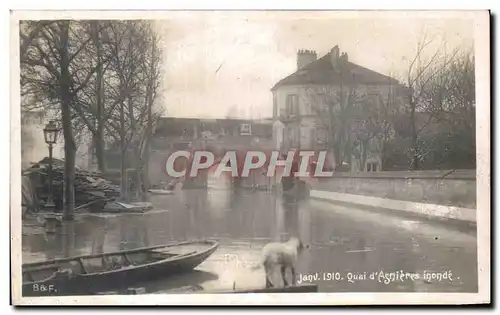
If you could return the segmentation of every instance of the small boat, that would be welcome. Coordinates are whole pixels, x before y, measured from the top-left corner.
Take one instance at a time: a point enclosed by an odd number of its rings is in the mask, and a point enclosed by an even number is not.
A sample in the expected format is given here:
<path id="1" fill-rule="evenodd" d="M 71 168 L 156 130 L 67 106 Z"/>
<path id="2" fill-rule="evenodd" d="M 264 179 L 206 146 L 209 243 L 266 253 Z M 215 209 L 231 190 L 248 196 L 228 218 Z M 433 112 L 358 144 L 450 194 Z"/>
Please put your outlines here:
<path id="1" fill-rule="evenodd" d="M 152 204 L 148 202 L 137 202 L 127 203 L 115 201 L 111 201 L 107 203 L 101 211 L 103 213 L 143 213 L 153 209 L 154 208 Z"/>
<path id="2" fill-rule="evenodd" d="M 169 244 L 101 254 L 86 255 L 40 262 L 22 264 L 23 284 L 22 283 L 23 296 L 89 295 L 98 292 L 108 291 L 127 287 L 139 282 L 162 278 L 192 270 L 210 256 L 219 246 L 217 242 L 204 240 L 202 241 L 194 241 L 178 242 Z"/>
<path id="3" fill-rule="evenodd" d="M 148 192 L 152 195 L 173 195 L 174 193 L 174 191 L 173 190 L 155 189 L 149 189 Z"/>

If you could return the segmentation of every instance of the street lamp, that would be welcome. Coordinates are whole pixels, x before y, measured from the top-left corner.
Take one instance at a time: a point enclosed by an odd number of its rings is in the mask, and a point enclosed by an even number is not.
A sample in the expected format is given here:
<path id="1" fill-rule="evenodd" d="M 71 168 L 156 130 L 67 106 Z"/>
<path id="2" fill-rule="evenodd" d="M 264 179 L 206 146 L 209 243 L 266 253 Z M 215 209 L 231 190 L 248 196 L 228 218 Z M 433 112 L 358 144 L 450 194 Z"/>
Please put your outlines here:
<path id="1" fill-rule="evenodd" d="M 57 141 L 58 131 L 59 131 L 54 121 L 50 121 L 43 130 L 44 134 L 44 141 L 48 144 L 49 152 L 49 167 L 48 171 L 49 185 L 49 193 L 46 204 L 46 207 L 51 209 L 56 208 L 53 199 L 53 183 L 52 162 L 53 164 L 52 157 L 53 146 Z"/>

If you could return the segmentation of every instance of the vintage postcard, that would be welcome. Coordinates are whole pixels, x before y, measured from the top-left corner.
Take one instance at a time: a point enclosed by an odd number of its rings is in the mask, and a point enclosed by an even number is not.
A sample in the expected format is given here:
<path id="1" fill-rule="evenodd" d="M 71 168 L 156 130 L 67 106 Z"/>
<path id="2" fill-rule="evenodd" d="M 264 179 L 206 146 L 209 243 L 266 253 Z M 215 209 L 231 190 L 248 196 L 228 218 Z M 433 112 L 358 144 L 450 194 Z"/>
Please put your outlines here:
<path id="1" fill-rule="evenodd" d="M 11 15 L 11 227 L 12 296 L 14 305 L 60 304 L 261 305 L 480 304 L 490 303 L 490 17 L 488 11 L 99 11 L 14 11 Z"/>

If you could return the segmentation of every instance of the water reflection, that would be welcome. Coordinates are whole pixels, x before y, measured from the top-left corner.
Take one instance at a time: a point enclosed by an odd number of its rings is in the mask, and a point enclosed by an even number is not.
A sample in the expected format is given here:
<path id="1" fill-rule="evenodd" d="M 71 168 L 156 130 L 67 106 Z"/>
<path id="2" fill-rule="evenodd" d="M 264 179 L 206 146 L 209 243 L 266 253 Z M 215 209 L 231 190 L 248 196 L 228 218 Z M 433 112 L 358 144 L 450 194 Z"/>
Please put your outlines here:
<path id="1" fill-rule="evenodd" d="M 275 209 L 275 231 L 274 240 L 279 242 L 283 241 L 286 236 L 285 221 L 285 208 L 278 198 L 275 197 L 273 201 Z"/>
<path id="2" fill-rule="evenodd" d="M 91 253 L 94 254 L 100 254 L 104 252 L 104 245 L 106 236 L 107 228 L 107 220 L 98 218 L 100 219 L 93 223 L 95 227 L 93 234 L 92 232 L 92 246 Z"/>
<path id="3" fill-rule="evenodd" d="M 296 202 L 292 202 L 285 201 L 283 204 L 284 212 L 283 210 L 284 218 L 284 224 L 286 228 L 285 233 L 290 237 L 295 237 L 300 238 L 298 226 L 299 225 L 298 218 L 298 205 Z"/>
<path id="4" fill-rule="evenodd" d="M 96 217 L 86 217 L 66 226 L 60 234 L 50 236 L 43 233 L 23 235 L 24 261 L 40 260 L 86 254 L 94 254 L 118 250 L 127 250 L 139 247 L 158 245 L 170 242 L 207 238 L 217 238 L 221 245 L 219 250 L 198 269 L 211 275 L 204 281 L 216 281 L 203 286 L 217 288 L 223 283 L 231 288 L 233 279 L 237 279 L 238 287 L 248 282 L 257 286 L 263 278 L 249 274 L 248 268 L 258 260 L 260 249 L 265 243 L 274 240 L 286 241 L 292 235 L 305 240 L 309 240 L 309 212 L 306 206 L 284 202 L 281 198 L 266 192 L 239 191 L 233 194 L 223 190 L 183 190 L 183 196 L 154 196 L 150 199 L 156 210 L 140 215 L 125 214 L 121 215 L 104 215 Z M 226 265 L 222 268 L 219 263 L 224 255 L 236 255 L 241 263 L 233 270 Z M 188 280 L 178 280 L 180 285 Z M 308 266 L 309 262 L 303 262 L 304 266 Z M 169 281 L 169 287 L 174 285 Z"/>
<path id="5" fill-rule="evenodd" d="M 225 288 L 231 289 L 234 281 L 239 289 L 246 285 L 263 286 L 264 276 L 249 269 L 258 260 L 262 246 L 272 240 L 286 240 L 291 236 L 299 237 L 305 245 L 312 245 L 299 260 L 298 273 L 335 272 L 366 272 L 382 270 L 403 270 L 407 272 L 438 269 L 448 266 L 473 288 L 477 289 L 477 274 L 469 270 L 475 270 L 475 258 L 469 255 L 474 249 L 449 248 L 446 243 L 428 243 L 417 234 L 408 234 L 395 228 L 380 228 L 377 222 L 350 217 L 350 209 L 343 215 L 338 214 L 339 209 L 326 211 L 309 200 L 293 203 L 265 192 L 240 191 L 234 194 L 218 193 L 205 190 L 183 191 L 183 196 L 152 196 L 151 201 L 156 209 L 142 215 L 104 215 L 97 217 L 83 217 L 63 227 L 57 234 L 46 234 L 42 228 L 23 228 L 23 262 L 51 259 L 60 257 L 103 252 L 164 244 L 169 242 L 203 238 L 213 238 L 219 240 L 220 248 L 198 268 L 197 276 L 178 277 L 177 283 L 171 279 L 160 284 L 169 288 L 202 283 L 205 290 Z M 356 283 L 324 281 L 319 283 L 320 291 L 338 292 L 361 291 L 378 291 L 427 290 L 427 284 L 409 282 L 387 285 L 369 281 Z"/>
<path id="6" fill-rule="evenodd" d="M 293 235 L 301 238 L 308 237 L 308 209 L 301 210 L 301 205 L 285 202 L 266 192 L 258 192 L 242 191 L 232 194 L 228 191 L 186 190 L 183 198 L 185 203 L 180 202 L 178 196 L 152 196 L 151 201 L 158 210 L 142 215 L 104 215 L 100 217 L 85 217 L 70 224 L 66 224 L 60 233 L 51 236 L 44 233 L 43 229 L 38 233 L 29 233 L 23 236 L 23 247 L 26 247 L 26 251 L 43 253 L 49 257 L 69 256 L 78 253 L 101 253 L 105 251 L 125 249 L 161 244 L 166 242 L 215 237 L 215 238 L 248 239 L 256 238 L 284 240 Z"/>
<path id="7" fill-rule="evenodd" d="M 119 249 L 122 250 L 127 250 L 136 248 L 149 246 L 149 234 L 147 226 L 148 221 L 144 217 L 140 216 L 136 216 L 134 220 L 130 220 L 129 218 L 125 217 L 120 217 L 117 221 L 120 232 Z"/>
<path id="8" fill-rule="evenodd" d="M 37 253 L 41 254 L 34 257 L 41 257 L 35 260 L 49 260 L 57 258 L 73 256 L 79 254 L 75 251 L 76 245 L 76 231 L 74 222 L 66 222 L 53 233 L 47 233 L 42 229 L 38 229 L 35 234 L 23 235 L 23 251 L 28 251 L 31 253 Z"/>
<path id="9" fill-rule="evenodd" d="M 73 222 L 65 222 L 62 226 L 62 232 L 61 236 L 62 240 L 62 255 L 66 257 L 68 257 L 75 256 L 76 252 L 75 251 L 75 223 Z"/>

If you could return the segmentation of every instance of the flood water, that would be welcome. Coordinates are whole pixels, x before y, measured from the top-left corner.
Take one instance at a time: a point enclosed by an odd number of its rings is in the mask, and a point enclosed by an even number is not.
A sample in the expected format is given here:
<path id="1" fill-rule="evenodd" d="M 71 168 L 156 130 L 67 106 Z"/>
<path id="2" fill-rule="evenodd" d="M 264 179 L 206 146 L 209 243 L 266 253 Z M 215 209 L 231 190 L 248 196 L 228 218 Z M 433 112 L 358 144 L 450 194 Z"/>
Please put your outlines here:
<path id="1" fill-rule="evenodd" d="M 163 196 L 151 196 L 150 201 L 156 208 L 144 214 L 113 214 L 76 217 L 75 222 L 65 225 L 60 233 L 50 235 L 35 224 L 26 224 L 23 228 L 23 262 L 37 261 L 56 258 L 158 245 L 170 242 L 208 238 L 218 240 L 220 244 L 219 249 L 191 273 L 178 275 L 153 283 L 142 284 L 148 292 L 212 292 L 221 290 L 263 287 L 265 282 L 263 269 L 253 270 L 260 258 L 260 250 L 267 242 L 287 240 L 292 235 L 311 247 L 299 258 L 298 267 L 299 278 L 307 278 L 324 292 L 372 291 L 436 291 L 473 292 L 477 290 L 476 251 L 475 236 L 441 227 L 434 227 L 422 222 L 385 217 L 353 209 L 307 200 L 289 205 L 268 192 L 241 191 L 236 194 L 228 190 L 186 190 L 175 195 Z M 372 272 L 395 272 L 400 270 L 406 273 L 453 272 L 455 278 L 451 281 L 381 281 L 367 279 Z M 278 271 L 273 280 L 281 285 Z"/>

